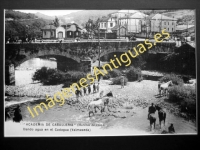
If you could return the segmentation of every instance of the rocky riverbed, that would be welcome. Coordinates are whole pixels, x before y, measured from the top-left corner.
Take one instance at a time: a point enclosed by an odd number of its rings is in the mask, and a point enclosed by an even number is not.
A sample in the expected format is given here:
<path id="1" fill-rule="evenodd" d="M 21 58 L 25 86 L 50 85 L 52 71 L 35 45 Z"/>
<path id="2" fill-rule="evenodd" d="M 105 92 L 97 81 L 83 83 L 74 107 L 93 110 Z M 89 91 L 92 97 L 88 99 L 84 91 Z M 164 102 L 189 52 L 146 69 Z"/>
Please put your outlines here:
<path id="1" fill-rule="evenodd" d="M 178 130 L 179 133 L 196 133 L 196 128 L 195 121 L 188 126 L 186 121 L 183 125 L 184 118 L 179 117 L 180 115 L 180 111 L 178 105 L 165 101 L 166 97 L 158 97 L 157 81 L 144 80 L 140 82 L 128 82 L 128 85 L 123 88 L 119 85 L 109 85 L 109 82 L 103 79 L 100 84 L 100 91 L 103 90 L 105 94 L 112 90 L 114 97 L 110 99 L 109 110 L 107 109 L 101 114 L 99 110 L 94 116 L 90 117 L 87 108 L 87 104 L 91 101 L 98 97 L 99 97 L 99 93 L 93 93 L 89 95 L 80 97 L 79 100 L 81 103 L 77 102 L 74 96 L 67 100 L 66 101 L 65 105 L 61 106 L 57 105 L 41 114 L 38 117 L 32 118 L 27 110 L 27 105 L 33 107 L 46 99 L 40 97 L 40 100 L 36 100 L 20 104 L 22 111 L 24 121 L 47 121 L 54 122 L 52 121 L 61 122 L 71 121 L 73 120 L 77 122 L 99 122 L 105 124 L 104 128 L 115 128 L 116 126 L 124 128 L 128 127 L 129 128 L 134 129 L 138 128 L 138 130 L 147 132 L 147 130 L 149 134 L 149 121 L 147 120 L 148 108 L 152 102 L 160 104 L 167 112 L 167 125 L 173 122 Z M 25 96 L 37 97 L 38 96 L 45 97 L 46 94 L 52 95 L 58 91 L 62 90 L 62 85 L 52 86 L 44 86 L 37 84 L 22 86 L 19 87 L 9 86 L 6 87 L 6 93 L 15 93 L 18 97 L 22 94 Z M 157 123 L 157 128 L 153 134 L 161 133 Z M 17 106 L 13 105 L 9 107 L 11 112 Z M 179 123 L 181 124 L 179 129 Z"/>

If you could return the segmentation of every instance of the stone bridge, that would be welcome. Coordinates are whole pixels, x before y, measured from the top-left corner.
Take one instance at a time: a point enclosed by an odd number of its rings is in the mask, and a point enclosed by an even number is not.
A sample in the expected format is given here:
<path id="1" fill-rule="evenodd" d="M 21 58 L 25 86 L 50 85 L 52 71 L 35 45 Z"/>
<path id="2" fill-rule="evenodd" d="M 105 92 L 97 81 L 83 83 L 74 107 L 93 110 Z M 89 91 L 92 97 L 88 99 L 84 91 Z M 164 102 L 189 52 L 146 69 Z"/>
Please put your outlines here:
<path id="1" fill-rule="evenodd" d="M 78 63 L 85 60 L 91 60 L 94 62 L 98 59 L 99 43 L 95 41 L 96 42 L 87 42 L 55 43 L 35 43 L 13 44 L 6 44 L 5 47 L 5 55 L 6 61 L 9 61 L 14 62 L 15 66 L 16 67 L 26 61 L 33 58 L 50 55 L 57 56 L 63 56 L 74 60 Z M 122 52 L 126 52 L 141 43 L 143 43 L 142 41 L 124 42 L 107 42 L 103 41 L 105 42 L 100 42 L 100 57 L 101 57 L 110 53 Z M 157 53 L 161 52 L 168 53 L 173 52 L 175 48 L 175 42 L 161 42 L 163 43 L 158 43 L 146 52 L 151 53 Z"/>

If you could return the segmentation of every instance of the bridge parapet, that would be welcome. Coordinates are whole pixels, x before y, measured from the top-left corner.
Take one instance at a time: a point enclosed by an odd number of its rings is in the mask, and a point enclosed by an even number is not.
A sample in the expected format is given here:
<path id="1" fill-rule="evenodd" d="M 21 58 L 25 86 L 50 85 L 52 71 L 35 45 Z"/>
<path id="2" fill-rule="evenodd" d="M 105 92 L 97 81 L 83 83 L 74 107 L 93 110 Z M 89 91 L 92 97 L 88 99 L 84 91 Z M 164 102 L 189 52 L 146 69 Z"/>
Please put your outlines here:
<path id="1" fill-rule="evenodd" d="M 70 58 L 78 62 L 80 62 L 85 59 L 89 57 L 90 58 L 94 61 L 96 61 L 98 57 L 99 47 L 99 43 L 95 41 L 96 42 L 83 42 L 61 43 L 35 43 L 13 44 L 6 44 L 5 47 L 5 52 L 6 60 L 12 60 L 15 62 L 15 66 L 20 64 L 29 59 L 42 56 L 49 55 L 57 55 L 64 56 L 68 58 Z M 100 56 L 101 56 L 114 52 L 126 52 L 129 50 L 133 49 L 133 47 L 135 47 L 139 44 L 143 43 L 143 41 L 121 42 L 102 42 L 101 40 L 100 44 L 101 52 Z M 147 51 L 167 52 L 171 52 L 174 50 L 175 46 L 175 42 L 161 42 L 163 43 L 158 43 L 149 50 Z"/>

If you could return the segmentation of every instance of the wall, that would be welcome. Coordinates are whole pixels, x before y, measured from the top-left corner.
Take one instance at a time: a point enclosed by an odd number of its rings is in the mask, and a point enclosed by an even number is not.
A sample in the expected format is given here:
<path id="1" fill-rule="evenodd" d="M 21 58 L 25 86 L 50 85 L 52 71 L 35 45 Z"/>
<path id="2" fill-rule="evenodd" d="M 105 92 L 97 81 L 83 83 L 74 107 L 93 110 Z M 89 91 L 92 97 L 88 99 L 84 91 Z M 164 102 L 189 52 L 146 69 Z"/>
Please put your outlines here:
<path id="1" fill-rule="evenodd" d="M 63 38 L 65 38 L 65 29 L 63 27 L 59 27 L 57 28 L 56 29 L 56 38 L 58 38 L 58 33 L 61 32 L 63 33 Z"/>

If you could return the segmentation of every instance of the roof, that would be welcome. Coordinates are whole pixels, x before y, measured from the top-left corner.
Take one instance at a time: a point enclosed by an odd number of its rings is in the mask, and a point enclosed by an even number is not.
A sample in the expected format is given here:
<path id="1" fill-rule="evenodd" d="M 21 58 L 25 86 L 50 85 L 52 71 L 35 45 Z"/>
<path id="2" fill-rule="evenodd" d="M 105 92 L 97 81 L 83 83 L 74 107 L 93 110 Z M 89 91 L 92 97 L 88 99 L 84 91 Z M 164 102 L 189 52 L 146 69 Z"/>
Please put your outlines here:
<path id="1" fill-rule="evenodd" d="M 193 41 L 188 42 L 186 43 L 188 44 L 192 47 L 195 48 L 195 42 Z"/>
<path id="2" fill-rule="evenodd" d="M 99 22 L 107 22 L 110 18 L 111 17 L 102 17 Z"/>
<path id="3" fill-rule="evenodd" d="M 110 30 L 118 30 L 119 28 L 119 27 L 120 26 L 116 25 Z M 121 26 L 120 28 L 126 28 L 125 26 Z"/>
<path id="4" fill-rule="evenodd" d="M 195 44 L 192 40 L 191 42 L 186 42 L 176 49 L 174 50 L 176 53 L 187 52 L 193 52 L 194 54 L 195 50 Z"/>
<path id="5" fill-rule="evenodd" d="M 43 27 L 42 30 L 46 30 L 45 29 L 47 30 L 48 29 L 55 29 L 57 28 L 53 25 L 47 25 Z"/>
<path id="6" fill-rule="evenodd" d="M 172 18 L 161 14 L 157 14 L 153 17 L 151 18 L 153 19 L 155 19 L 162 20 L 160 19 L 165 20 L 170 20 L 177 21 L 177 19 L 176 18 Z"/>
<path id="7" fill-rule="evenodd" d="M 120 10 L 116 13 L 133 13 L 140 12 L 138 10 Z"/>
<path id="8" fill-rule="evenodd" d="M 194 27 L 194 25 L 178 25 L 177 27 L 176 25 L 176 30 L 183 30 L 188 29 Z"/>

